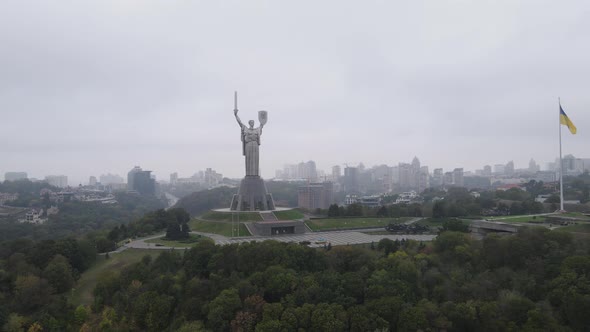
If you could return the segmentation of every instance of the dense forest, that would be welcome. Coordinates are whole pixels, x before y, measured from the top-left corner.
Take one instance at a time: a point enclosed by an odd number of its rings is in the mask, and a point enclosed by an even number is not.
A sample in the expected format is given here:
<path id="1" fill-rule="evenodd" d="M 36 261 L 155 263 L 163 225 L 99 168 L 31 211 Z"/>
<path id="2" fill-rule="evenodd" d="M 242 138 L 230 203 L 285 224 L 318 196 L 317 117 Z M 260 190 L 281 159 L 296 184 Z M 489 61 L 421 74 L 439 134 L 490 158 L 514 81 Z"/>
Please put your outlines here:
<path id="1" fill-rule="evenodd" d="M 20 223 L 15 220 L 5 220 L 0 223 L 0 241 L 21 238 L 28 238 L 36 240 L 57 239 L 72 236 L 82 236 L 92 231 L 108 230 L 120 224 L 126 224 L 141 217 L 148 212 L 165 207 L 165 203 L 161 200 L 154 197 L 148 197 L 120 192 L 115 194 L 118 204 L 104 204 L 97 202 L 88 202 L 74 201 L 59 203 L 59 213 L 49 216 L 49 220 L 44 224 L 39 225 L 27 223 Z M 41 203 L 38 196 L 27 204 L 34 206 Z M 27 194 L 23 197 L 30 197 L 32 194 Z"/>
<path id="2" fill-rule="evenodd" d="M 372 331 L 376 330 L 421 331 L 537 331 L 542 330 L 565 331 L 584 331 L 590 328 L 590 256 L 588 242 L 577 242 L 568 233 L 538 229 L 522 229 L 519 234 L 509 237 L 488 236 L 484 241 L 473 241 L 466 233 L 444 232 L 431 244 L 384 240 L 368 248 L 348 246 L 318 249 L 272 241 L 221 246 L 205 240 L 189 251 L 167 251 L 154 260 L 148 257 L 124 271 L 111 271 L 102 276 L 95 290 L 93 312 L 83 324 L 89 330 L 97 326 L 117 331 L 196 331 L 201 330 L 224 331 L 295 331 L 299 330 L 328 331 Z"/>
<path id="3" fill-rule="evenodd" d="M 81 273 L 88 269 L 94 262 L 96 258 L 95 244 L 88 240 L 78 240 L 69 238 L 55 241 L 47 240 L 35 242 L 25 239 L 0 242 L 0 324 L 4 331 L 63 331 L 67 328 L 71 331 L 77 330 L 72 325 L 75 319 L 74 310 L 67 298 Z M 85 307 L 79 310 L 86 311 Z"/>
<path id="4" fill-rule="evenodd" d="M 570 233 L 537 228 L 524 228 L 516 235 L 503 237 L 491 235 L 478 242 L 456 227 L 445 227 L 432 243 L 384 240 L 365 246 L 328 246 L 316 249 L 294 243 L 281 243 L 273 241 L 216 246 L 211 240 L 204 238 L 192 249 L 166 251 L 155 257 L 147 255 L 138 262 L 120 270 L 110 269 L 99 275 L 92 306 L 74 305 L 69 295 L 81 274 L 95 262 L 97 251 L 111 251 L 119 240 L 163 230 L 181 236 L 186 235 L 189 216 L 185 210 L 177 208 L 150 212 L 135 220 L 100 232 L 89 232 L 82 236 L 49 240 L 20 239 L 0 242 L 0 327 L 7 331 L 378 331 L 590 331 L 590 242 L 572 237 Z M 448 190 L 442 212 L 456 211 L 458 206 L 487 203 L 528 202 L 533 194 L 515 189 L 476 198 L 459 188 Z M 408 205 L 367 211 L 350 208 L 343 213 L 419 214 L 420 206 Z M 103 226 L 116 224 L 90 208 L 83 219 L 73 218 L 70 226 L 77 222 L 90 223 L 101 218 Z M 121 206 L 132 216 L 151 206 L 122 197 Z M 209 191 L 220 194 L 217 198 L 225 199 L 230 191 L 221 188 Z M 81 212 L 64 204 L 64 216 Z M 341 213 L 342 209 L 332 208 L 333 213 Z"/>

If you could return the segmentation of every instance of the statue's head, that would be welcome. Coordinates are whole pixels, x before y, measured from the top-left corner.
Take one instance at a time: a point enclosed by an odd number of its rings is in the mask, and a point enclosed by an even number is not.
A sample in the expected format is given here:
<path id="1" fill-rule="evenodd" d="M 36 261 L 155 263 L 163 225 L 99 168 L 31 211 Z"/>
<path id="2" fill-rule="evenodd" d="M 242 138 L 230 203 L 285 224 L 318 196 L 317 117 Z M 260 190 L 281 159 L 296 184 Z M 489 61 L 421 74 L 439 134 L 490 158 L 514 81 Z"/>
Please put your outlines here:
<path id="1" fill-rule="evenodd" d="M 255 123 L 254 120 L 249 120 L 248 122 L 250 126 L 250 128 L 253 128 Z"/>

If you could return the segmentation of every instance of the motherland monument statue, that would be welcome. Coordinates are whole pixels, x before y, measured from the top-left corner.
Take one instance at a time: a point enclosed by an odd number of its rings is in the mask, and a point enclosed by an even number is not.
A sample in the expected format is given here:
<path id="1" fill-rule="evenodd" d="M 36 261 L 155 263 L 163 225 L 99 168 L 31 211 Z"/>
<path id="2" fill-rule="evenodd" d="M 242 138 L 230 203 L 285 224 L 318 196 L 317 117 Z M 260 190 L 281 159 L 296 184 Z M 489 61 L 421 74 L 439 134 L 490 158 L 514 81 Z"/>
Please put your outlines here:
<path id="1" fill-rule="evenodd" d="M 259 111 L 258 115 L 260 126 L 254 127 L 255 123 L 252 119 L 248 121 L 248 126 L 243 124 L 238 115 L 237 98 L 237 91 L 234 94 L 234 115 L 241 129 L 242 153 L 245 158 L 245 176 L 241 183 L 238 194 L 233 197 L 230 210 L 237 211 L 254 211 L 258 210 L 262 211 L 275 209 L 274 202 L 271 194 L 267 192 L 264 181 L 260 176 L 259 158 L 260 156 L 260 138 L 262 134 L 262 130 L 268 119 L 268 115 L 266 111 Z"/>

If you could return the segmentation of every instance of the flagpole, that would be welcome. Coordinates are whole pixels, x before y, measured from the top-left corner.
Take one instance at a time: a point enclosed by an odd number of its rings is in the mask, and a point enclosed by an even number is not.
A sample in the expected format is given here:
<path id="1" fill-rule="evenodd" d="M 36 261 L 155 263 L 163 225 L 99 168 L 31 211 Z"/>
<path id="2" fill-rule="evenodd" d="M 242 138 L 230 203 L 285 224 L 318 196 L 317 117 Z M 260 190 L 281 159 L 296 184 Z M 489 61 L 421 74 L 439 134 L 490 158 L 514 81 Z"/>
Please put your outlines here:
<path id="1" fill-rule="evenodd" d="M 559 127 L 559 146 L 560 168 L 560 212 L 564 211 L 564 204 L 563 185 L 563 171 L 564 173 L 562 158 L 562 150 L 561 129 L 561 110 L 560 99 L 558 96 L 559 112 L 559 123 L 558 121 Z"/>

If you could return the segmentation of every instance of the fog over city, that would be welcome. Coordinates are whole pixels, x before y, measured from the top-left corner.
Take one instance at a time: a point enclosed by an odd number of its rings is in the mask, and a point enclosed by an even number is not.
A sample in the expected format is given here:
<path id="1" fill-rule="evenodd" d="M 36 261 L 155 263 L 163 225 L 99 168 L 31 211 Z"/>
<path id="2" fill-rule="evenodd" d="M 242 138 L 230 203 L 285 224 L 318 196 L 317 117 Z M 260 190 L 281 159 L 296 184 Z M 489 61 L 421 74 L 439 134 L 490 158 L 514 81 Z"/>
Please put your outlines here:
<path id="1" fill-rule="evenodd" d="M 263 130 L 260 161 L 262 176 L 270 179 L 283 164 L 314 160 L 319 168 L 327 171 L 336 164 L 395 165 L 418 156 L 423 165 L 451 170 L 457 166 L 470 170 L 513 160 L 517 168 L 526 167 L 532 157 L 543 167 L 558 156 L 558 95 L 567 114 L 579 130 L 576 136 L 563 129 L 563 153 L 590 159 L 587 143 L 590 139 L 590 56 L 590 3 L 586 1 L 298 1 L 62 1 L 57 2 L 9 0 L 0 2 L 0 119 L 0 175 L 7 171 L 24 171 L 37 179 L 49 174 L 68 174 L 71 184 L 88 182 L 88 176 L 110 173 L 125 175 L 135 164 L 154 172 L 160 180 L 175 172 L 184 177 L 209 167 L 231 178 L 244 176 L 240 130 L 233 116 L 233 91 L 238 90 L 241 121 L 256 120 L 258 110 L 268 110 L 268 122 Z"/>

